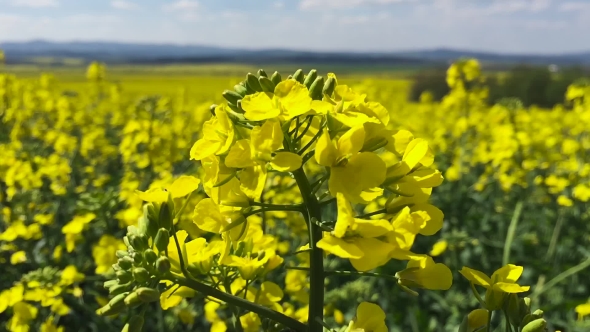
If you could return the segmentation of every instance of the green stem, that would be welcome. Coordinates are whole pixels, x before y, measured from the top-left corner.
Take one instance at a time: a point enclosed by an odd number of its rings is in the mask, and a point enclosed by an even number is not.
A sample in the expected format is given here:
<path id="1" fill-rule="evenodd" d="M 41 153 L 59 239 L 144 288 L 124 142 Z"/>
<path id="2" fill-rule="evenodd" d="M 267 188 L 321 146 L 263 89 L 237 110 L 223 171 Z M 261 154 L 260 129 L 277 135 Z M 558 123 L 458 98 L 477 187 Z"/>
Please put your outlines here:
<path id="1" fill-rule="evenodd" d="M 485 301 L 482 299 L 477 290 L 472 282 L 470 282 L 471 289 L 474 295 L 477 299 L 480 304 L 485 307 Z"/>
<path id="2" fill-rule="evenodd" d="M 233 319 L 233 326 L 235 331 L 238 332 L 242 332 L 244 331 L 240 319 L 239 307 L 230 304 L 229 307 L 232 313 Z M 229 295 L 232 295 L 231 286 L 231 285 L 228 279 L 224 276 L 224 286 Z"/>
<path id="3" fill-rule="evenodd" d="M 516 205 L 515 210 L 510 223 L 507 234 L 506 240 L 504 245 L 503 258 L 503 267 L 509 263 L 510 252 L 511 246 L 513 241 L 517 226 L 519 220 L 523 205 L 522 201 L 519 201 Z"/>
<path id="4" fill-rule="evenodd" d="M 505 310 L 503 310 L 505 319 L 505 326 L 506 324 L 505 332 L 513 332 L 512 329 L 508 315 L 507 311 Z"/>
<path id="5" fill-rule="evenodd" d="M 292 205 L 283 205 L 266 203 L 258 202 L 250 202 L 251 207 L 252 206 L 257 206 L 262 208 L 273 209 L 277 211 L 302 211 L 303 207 L 304 206 L 300 204 Z"/>
<path id="6" fill-rule="evenodd" d="M 306 325 L 290 317 L 278 312 L 243 299 L 207 285 L 195 280 L 185 278 L 169 274 L 166 278 L 178 284 L 192 289 L 207 296 L 218 299 L 229 304 L 252 312 L 260 316 L 277 322 L 297 332 L 306 332 L 307 328 Z"/>
<path id="7" fill-rule="evenodd" d="M 303 212 L 303 210 L 301 206 L 293 205 L 289 205 L 281 206 L 277 205 L 273 207 L 263 207 L 259 209 L 250 211 L 250 212 L 244 214 L 245 219 L 246 218 L 252 215 L 263 212 L 282 211 L 284 211 Z"/>
<path id="8" fill-rule="evenodd" d="M 490 332 L 492 331 L 491 328 L 492 315 L 493 311 L 492 310 L 488 310 L 488 321 L 486 329 L 486 332 Z"/>
<path id="9" fill-rule="evenodd" d="M 357 218 L 367 218 L 376 215 L 387 213 L 387 209 L 383 208 L 385 209 L 382 209 L 368 213 L 355 217 Z"/>
<path id="10" fill-rule="evenodd" d="M 188 204 L 190 199 L 192 196 L 193 192 L 191 192 L 188 196 L 183 203 L 183 205 L 181 207 L 176 213 L 174 217 L 174 219 L 178 219 Z"/>
<path id="11" fill-rule="evenodd" d="M 324 280 L 323 251 L 317 247 L 317 243 L 322 237 L 322 229 L 310 220 L 313 218 L 321 222 L 322 215 L 321 208 L 317 199 L 311 190 L 311 186 L 302 167 L 292 173 L 297 183 L 305 205 L 306 210 L 303 214 L 308 226 L 310 241 L 310 291 L 308 320 L 309 328 L 308 332 L 323 332 L 323 326 L 317 322 L 323 320 L 324 290 Z"/>
<path id="12" fill-rule="evenodd" d="M 532 295 L 533 300 L 540 295 L 560 282 L 573 275 L 581 271 L 590 266 L 590 259 L 588 259 L 583 262 L 561 273 L 552 279 L 539 289 L 537 289 Z"/>

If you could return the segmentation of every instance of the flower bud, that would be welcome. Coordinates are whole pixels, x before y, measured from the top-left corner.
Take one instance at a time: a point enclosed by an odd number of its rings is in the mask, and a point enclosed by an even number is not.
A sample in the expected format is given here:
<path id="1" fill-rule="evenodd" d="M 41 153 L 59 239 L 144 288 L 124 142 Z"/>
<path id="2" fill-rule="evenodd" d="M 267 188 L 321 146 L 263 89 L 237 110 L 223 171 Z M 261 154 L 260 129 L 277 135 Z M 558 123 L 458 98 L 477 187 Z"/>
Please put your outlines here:
<path id="1" fill-rule="evenodd" d="M 248 72 L 246 82 L 247 87 L 256 92 L 261 92 L 263 91 L 261 86 L 256 76 Z"/>
<path id="2" fill-rule="evenodd" d="M 519 325 L 522 320 L 525 316 L 521 316 L 521 307 L 520 309 L 521 301 L 517 294 L 513 293 L 508 295 L 508 298 L 505 304 L 504 308 L 507 313 L 509 319 L 511 324 L 515 326 Z"/>
<path id="3" fill-rule="evenodd" d="M 171 196 L 169 193 L 168 197 L 168 201 L 162 204 L 160 208 L 159 219 L 159 223 L 160 229 L 163 228 L 169 231 L 172 228 L 174 215 L 174 204 L 171 198 Z"/>
<path id="4" fill-rule="evenodd" d="M 546 320 L 542 318 L 539 318 L 532 321 L 527 324 L 522 328 L 521 332 L 542 332 L 546 331 L 546 328 L 547 324 Z"/>
<path id="5" fill-rule="evenodd" d="M 116 256 L 119 258 L 123 258 L 128 256 L 129 255 L 127 251 L 123 250 L 117 250 L 116 252 Z"/>
<path id="6" fill-rule="evenodd" d="M 120 298 L 116 297 L 112 299 L 109 303 L 97 310 L 97 314 L 101 316 L 108 316 L 115 315 L 120 313 L 126 309 L 125 303 L 123 301 L 126 295 L 127 294 L 119 294 Z M 116 299 L 118 299 L 117 300 L 116 304 L 112 301 Z"/>
<path id="7" fill-rule="evenodd" d="M 133 260 L 131 257 L 127 256 L 118 260 L 118 264 L 121 269 L 125 270 L 129 270 L 132 266 L 134 261 Z"/>
<path id="8" fill-rule="evenodd" d="M 115 296 L 121 294 L 125 292 L 129 289 L 132 284 L 131 282 L 127 282 L 129 283 L 122 284 L 118 284 L 113 286 L 109 288 L 109 293 L 111 296 Z"/>
<path id="9" fill-rule="evenodd" d="M 154 264 L 158 258 L 158 255 L 151 249 L 146 249 L 143 254 L 145 261 L 149 264 Z"/>
<path id="10" fill-rule="evenodd" d="M 146 235 L 142 234 L 138 234 L 136 235 L 132 235 L 131 238 L 131 242 L 133 246 L 134 249 L 141 252 L 149 247 L 149 241 Z"/>
<path id="11" fill-rule="evenodd" d="M 171 264 L 168 258 L 164 256 L 158 258 L 155 265 L 158 272 L 162 274 L 168 273 L 171 267 Z"/>
<path id="12" fill-rule="evenodd" d="M 117 295 L 111 299 L 108 303 L 111 307 L 117 307 L 123 305 L 124 305 L 124 301 L 125 297 L 130 293 L 126 292 Z"/>
<path id="13" fill-rule="evenodd" d="M 309 90 L 312 84 L 316 79 L 318 75 L 316 69 L 312 69 L 305 78 L 304 82 L 303 83 Z"/>
<path id="14" fill-rule="evenodd" d="M 135 265 L 141 265 L 143 261 L 143 259 L 141 253 L 136 252 L 133 256 L 133 258 Z"/>
<path id="15" fill-rule="evenodd" d="M 132 308 L 136 307 L 142 304 L 143 304 L 143 302 L 139 297 L 137 293 L 138 292 L 133 292 L 131 293 L 125 297 L 124 302 L 127 307 Z"/>
<path id="16" fill-rule="evenodd" d="M 144 323 L 144 319 L 143 316 L 139 315 L 135 315 L 126 323 L 121 332 L 141 332 Z"/>
<path id="17" fill-rule="evenodd" d="M 257 73 L 258 76 L 261 77 L 268 77 L 267 73 L 262 69 L 259 69 Z"/>
<path id="18" fill-rule="evenodd" d="M 322 93 L 327 95 L 330 96 L 333 94 L 336 84 L 336 80 L 332 77 L 328 77 L 328 78 L 325 83 L 322 90 Z"/>
<path id="19" fill-rule="evenodd" d="M 271 77 L 271 81 L 273 82 L 275 86 L 279 84 L 282 80 L 282 78 L 279 72 L 275 71 Z"/>
<path id="20" fill-rule="evenodd" d="M 108 280 L 103 283 L 103 287 L 106 289 L 108 289 L 114 286 L 118 285 L 118 281 L 116 280 Z"/>
<path id="21" fill-rule="evenodd" d="M 167 229 L 161 227 L 158 231 L 154 241 L 155 243 L 156 248 L 161 252 L 166 250 L 168 246 L 169 242 L 170 235 Z"/>
<path id="22" fill-rule="evenodd" d="M 158 220 L 159 216 L 159 212 L 160 211 L 156 212 L 156 208 L 154 204 L 153 203 L 149 203 L 149 204 L 144 205 L 144 216 L 146 220 L 147 235 L 152 238 L 156 236 L 157 230 L 159 229 Z"/>
<path id="23" fill-rule="evenodd" d="M 506 300 L 506 293 L 499 291 L 495 291 L 491 288 L 489 288 L 486 292 L 485 298 L 486 308 L 487 309 L 491 311 L 493 311 L 498 310 L 502 308 L 505 300 Z"/>
<path id="24" fill-rule="evenodd" d="M 260 84 L 263 91 L 273 93 L 275 88 L 275 85 L 269 78 L 262 76 L 258 78 Z"/>
<path id="25" fill-rule="evenodd" d="M 234 253 L 235 256 L 242 257 L 244 254 L 245 249 L 246 245 L 247 244 L 243 241 L 239 241 L 236 249 Z"/>
<path id="26" fill-rule="evenodd" d="M 325 81 L 323 76 L 318 76 L 315 80 L 311 85 L 309 89 L 309 96 L 314 100 L 321 100 L 322 98 L 322 92 Z"/>
<path id="27" fill-rule="evenodd" d="M 247 90 L 245 86 L 241 84 L 237 84 L 233 86 L 236 93 L 240 95 L 241 97 L 245 97 L 246 96 L 248 91 Z"/>
<path id="28" fill-rule="evenodd" d="M 140 267 L 133 269 L 133 276 L 136 281 L 140 283 L 141 283 L 145 282 L 149 280 L 150 276 L 149 272 L 144 268 Z"/>
<path id="29" fill-rule="evenodd" d="M 117 271 L 116 274 L 117 278 L 121 284 L 129 282 L 132 281 L 133 277 L 131 273 L 128 271 Z"/>
<path id="30" fill-rule="evenodd" d="M 242 99 L 242 96 L 238 93 L 234 91 L 228 90 L 224 90 L 222 94 L 222 95 L 228 102 L 229 103 L 236 105 L 238 101 Z"/>
<path id="31" fill-rule="evenodd" d="M 153 302 L 159 300 L 160 297 L 160 293 L 156 290 L 151 288 L 145 287 L 140 287 L 135 291 L 141 300 L 146 303 Z"/>
<path id="32" fill-rule="evenodd" d="M 304 84 L 304 75 L 302 69 L 298 69 L 293 75 L 292 78 L 300 83 Z"/>

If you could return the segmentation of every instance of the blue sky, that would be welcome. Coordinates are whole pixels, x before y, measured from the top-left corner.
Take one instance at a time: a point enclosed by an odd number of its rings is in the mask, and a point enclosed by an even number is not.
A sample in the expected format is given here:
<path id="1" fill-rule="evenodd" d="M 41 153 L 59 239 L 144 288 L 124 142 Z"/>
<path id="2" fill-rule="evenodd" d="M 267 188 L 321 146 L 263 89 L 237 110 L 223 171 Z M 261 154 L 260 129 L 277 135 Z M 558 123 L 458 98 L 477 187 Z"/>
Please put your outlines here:
<path id="1" fill-rule="evenodd" d="M 445 47 L 513 53 L 558 53 L 590 50 L 590 0 L 111 0 L 0 0 L 0 41 L 18 41 L 36 39 L 45 39 L 58 41 L 89 40 L 153 43 L 201 44 L 245 48 L 282 48 L 311 50 L 392 51 Z"/>

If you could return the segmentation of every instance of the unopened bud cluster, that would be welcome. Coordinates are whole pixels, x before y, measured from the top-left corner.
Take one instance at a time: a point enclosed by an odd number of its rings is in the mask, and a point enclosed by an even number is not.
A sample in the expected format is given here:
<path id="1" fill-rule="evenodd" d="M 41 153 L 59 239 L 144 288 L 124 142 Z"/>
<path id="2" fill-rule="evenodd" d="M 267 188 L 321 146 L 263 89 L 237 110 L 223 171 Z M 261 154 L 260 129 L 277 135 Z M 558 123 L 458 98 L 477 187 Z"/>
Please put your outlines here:
<path id="1" fill-rule="evenodd" d="M 104 286 L 113 298 L 103 307 L 98 310 L 99 315 L 108 316 L 118 314 L 125 310 L 136 308 L 148 303 L 158 301 L 161 293 L 156 289 L 160 281 L 170 270 L 171 265 L 169 260 L 165 255 L 168 245 L 174 217 L 174 205 L 170 197 L 168 202 L 160 203 L 150 203 L 144 206 L 143 216 L 140 218 L 137 226 L 129 226 L 127 234 L 124 239 L 127 250 L 120 250 L 116 252 L 118 259 L 117 263 L 112 266 L 115 273 L 116 279 L 105 281 Z M 122 331 L 140 331 L 143 325 L 143 318 L 140 314 L 130 318 Z"/>

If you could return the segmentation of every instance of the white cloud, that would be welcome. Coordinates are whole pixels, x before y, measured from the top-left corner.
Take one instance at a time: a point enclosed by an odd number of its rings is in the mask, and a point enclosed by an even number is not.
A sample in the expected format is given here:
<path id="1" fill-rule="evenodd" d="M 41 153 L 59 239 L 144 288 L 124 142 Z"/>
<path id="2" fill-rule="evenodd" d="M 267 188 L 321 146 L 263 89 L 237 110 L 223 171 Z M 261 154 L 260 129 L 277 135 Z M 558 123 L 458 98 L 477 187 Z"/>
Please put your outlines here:
<path id="1" fill-rule="evenodd" d="M 39 8 L 52 7 L 58 7 L 60 3 L 56 0 L 13 0 L 10 2 L 12 6 L 19 7 Z"/>
<path id="2" fill-rule="evenodd" d="M 138 9 L 139 7 L 136 3 L 128 1 L 120 0 L 114 0 L 112 1 L 111 2 L 111 7 L 116 9 L 127 10 L 131 10 Z"/>
<path id="3" fill-rule="evenodd" d="M 299 5 L 299 8 L 305 10 L 320 8 L 338 8 L 342 9 L 349 8 L 353 8 L 365 5 L 382 5 L 405 2 L 410 2 L 414 0 L 302 0 Z"/>
<path id="4" fill-rule="evenodd" d="M 165 10 L 172 11 L 178 11 L 195 10 L 199 8 L 201 4 L 197 1 L 191 0 L 180 0 L 173 3 L 164 5 L 163 7 Z"/>
<path id="5" fill-rule="evenodd" d="M 284 3 L 283 1 L 277 1 L 273 3 L 273 7 L 277 9 L 279 9 L 283 8 L 285 4 Z"/>

